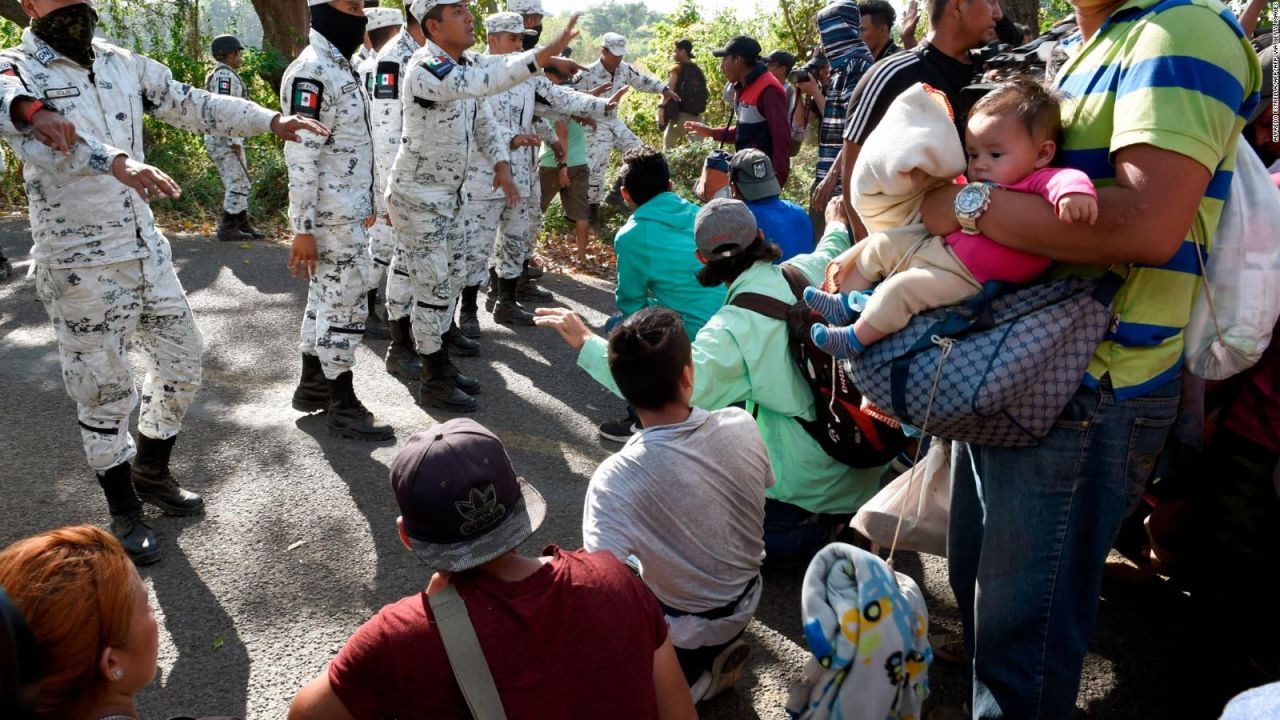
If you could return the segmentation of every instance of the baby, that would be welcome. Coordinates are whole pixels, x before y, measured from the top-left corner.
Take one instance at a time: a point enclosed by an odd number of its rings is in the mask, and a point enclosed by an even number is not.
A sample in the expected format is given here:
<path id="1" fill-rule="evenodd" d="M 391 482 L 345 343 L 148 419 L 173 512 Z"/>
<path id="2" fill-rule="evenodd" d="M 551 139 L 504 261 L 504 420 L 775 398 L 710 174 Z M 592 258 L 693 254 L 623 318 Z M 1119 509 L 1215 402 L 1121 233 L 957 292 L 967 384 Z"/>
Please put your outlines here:
<path id="1" fill-rule="evenodd" d="M 925 310 L 957 304 L 980 293 L 983 284 L 991 280 L 1025 284 L 1044 272 L 1052 261 L 999 244 L 976 231 L 959 230 L 945 237 L 899 232 L 873 233 L 851 251 L 854 261 L 839 269 L 836 279 L 840 293 L 827 293 L 812 287 L 805 292 L 805 302 L 834 326 L 813 325 L 812 338 L 819 347 L 837 357 L 851 356 L 906 326 L 913 316 Z M 1001 84 L 975 103 L 969 115 L 966 134 L 967 178 L 970 183 L 986 183 L 1009 190 L 1039 194 L 1051 203 L 1062 223 L 1097 221 L 1096 191 L 1088 176 L 1077 170 L 1050 167 L 1062 129 L 1058 99 L 1045 87 L 1026 79 Z M 866 292 L 880 280 L 873 293 Z M 986 208 L 982 205 L 973 220 Z"/>

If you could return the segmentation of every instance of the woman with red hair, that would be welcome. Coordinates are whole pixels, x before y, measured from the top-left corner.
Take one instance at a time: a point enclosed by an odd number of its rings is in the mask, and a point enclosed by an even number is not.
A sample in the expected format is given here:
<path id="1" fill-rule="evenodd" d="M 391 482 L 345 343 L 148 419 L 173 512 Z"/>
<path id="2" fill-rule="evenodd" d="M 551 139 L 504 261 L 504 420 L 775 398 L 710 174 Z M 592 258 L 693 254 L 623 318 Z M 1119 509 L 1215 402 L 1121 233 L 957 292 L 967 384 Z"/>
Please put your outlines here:
<path id="1" fill-rule="evenodd" d="M 42 673 L 35 699 L 35 719 L 114 720 L 139 718 L 133 696 L 152 681 L 156 672 L 158 632 L 157 623 L 149 603 L 147 590 L 128 555 L 113 535 L 88 525 L 53 530 L 17 542 L 0 553 L 0 584 L 27 621 L 38 645 Z"/>

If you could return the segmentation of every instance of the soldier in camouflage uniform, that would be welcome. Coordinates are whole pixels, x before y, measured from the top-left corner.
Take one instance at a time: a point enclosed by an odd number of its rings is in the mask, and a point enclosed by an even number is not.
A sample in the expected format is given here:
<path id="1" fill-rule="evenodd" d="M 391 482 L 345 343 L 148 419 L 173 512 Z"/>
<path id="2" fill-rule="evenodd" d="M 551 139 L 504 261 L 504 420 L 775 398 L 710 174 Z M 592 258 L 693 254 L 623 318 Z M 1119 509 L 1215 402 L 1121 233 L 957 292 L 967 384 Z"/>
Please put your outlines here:
<path id="1" fill-rule="evenodd" d="M 176 185 L 164 174 L 143 164 L 143 113 L 195 133 L 244 136 L 270 131 L 294 141 L 297 129 L 325 130 L 313 122 L 280 116 L 244 100 L 215 95 L 175 81 L 165 66 L 93 37 L 98 16 L 90 3 L 31 0 L 23 7 L 33 19 L 18 47 L 0 53 L 0 119 L 0 129 L 22 160 L 32 228 L 35 288 L 53 323 L 67 392 L 77 402 L 79 426 L 88 462 L 97 473 L 112 515 L 111 529 L 139 565 L 160 559 L 157 539 L 142 518 L 141 500 L 174 515 L 202 512 L 202 498 L 180 487 L 169 471 L 169 459 L 186 411 L 201 383 L 201 337 L 172 263 L 169 242 L 157 229 L 148 201 L 178 195 Z M 56 111 L 79 131 L 69 155 L 54 152 L 37 141 L 36 117 L 42 109 Z M 137 448 L 129 433 L 129 417 L 139 401 L 127 348 L 139 348 L 144 367 Z M 114 148 L 101 138 L 125 145 Z"/>
<path id="2" fill-rule="evenodd" d="M 367 296 L 368 314 L 365 321 L 367 338 L 384 339 L 389 336 L 387 323 L 379 312 L 379 292 L 386 280 L 386 269 L 391 261 L 393 246 L 392 231 L 380 212 L 374 225 L 368 230 L 371 261 Z M 391 8 L 372 7 L 365 10 L 368 23 L 366 36 L 370 51 L 357 66 L 357 73 L 371 100 L 377 78 L 377 54 L 395 36 L 402 21 L 402 12 Z M 385 188 L 385 182 L 377 177 L 375 157 L 375 201 Z"/>
<path id="3" fill-rule="evenodd" d="M 382 272 L 386 276 L 385 307 L 391 340 L 385 360 L 386 369 L 391 374 L 406 380 L 417 379 L 423 370 L 414 344 L 411 326 L 412 287 L 403 250 L 388 222 L 385 192 L 400 143 L 403 124 L 403 106 L 401 100 L 401 87 L 409 59 L 426 43 L 421 25 L 407 8 L 406 21 L 399 33 L 378 52 L 374 69 L 372 99 L 372 130 L 375 158 L 375 206 L 378 217 L 378 226 L 385 226 L 390 232 L 391 258 L 373 255 L 374 271 L 378 272 L 378 265 L 383 265 Z"/>
<path id="4" fill-rule="evenodd" d="M 453 364 L 443 337 L 451 324 L 454 307 L 465 281 L 465 220 L 470 216 L 463 188 L 472 152 L 483 151 L 495 164 L 495 184 L 502 187 L 511 205 L 519 200 L 508 162 L 511 135 L 496 123 L 489 105 L 479 99 L 509 89 L 540 72 L 540 67 L 573 39 L 575 19 L 552 46 L 502 58 L 503 62 L 477 66 L 465 50 L 474 43 L 473 20 L 465 4 L 435 0 L 412 0 L 409 11 L 421 20 L 428 42 L 409 61 L 401 96 L 405 108 L 402 141 L 392 170 L 387 196 L 392 223 L 400 244 L 404 246 L 414 287 L 413 332 L 417 348 L 423 357 L 423 376 L 418 398 L 426 406 L 455 411 L 473 411 L 480 382 L 460 374 Z"/>
<path id="5" fill-rule="evenodd" d="M 221 241 L 237 241 L 259 239 L 265 236 L 251 226 L 248 216 L 248 203 L 251 190 L 251 178 L 248 171 L 243 139 L 208 135 L 203 138 L 205 146 L 218 171 L 224 187 L 223 215 L 217 230 L 217 239 Z M 217 64 L 206 77 L 205 88 L 208 92 L 244 99 L 248 97 L 244 83 L 238 74 L 241 64 L 243 46 L 234 35 L 220 35 L 211 42 L 211 53 Z"/>
<path id="6" fill-rule="evenodd" d="M 329 138 L 307 134 L 302 143 L 286 146 L 285 155 L 289 176 L 289 218 L 294 237 L 289 263 L 295 275 L 301 273 L 310 280 L 301 334 L 302 374 L 291 404 L 303 412 L 326 410 L 326 428 L 331 435 L 361 440 L 379 441 L 393 438 L 393 428 L 378 422 L 358 399 L 353 387 L 354 352 L 364 336 L 370 259 L 366 229 L 373 223 L 373 155 L 368 96 L 349 59 L 363 38 L 366 21 L 361 0 L 308 0 L 311 10 L 310 43 L 286 70 L 281 87 L 281 106 L 301 116 L 319 121 L 332 131 Z"/>
<path id="7" fill-rule="evenodd" d="M 663 95 L 662 102 L 679 100 L 678 96 L 661 80 L 640 71 L 622 59 L 626 51 L 626 39 L 617 33 L 608 32 L 603 36 L 600 58 L 583 71 L 576 85 L 577 89 L 585 92 L 607 83 L 616 91 L 628 87 L 643 92 Z M 621 152 L 644 146 L 643 142 L 618 117 L 604 122 L 597 122 L 594 128 L 588 127 L 586 134 L 590 175 L 589 201 L 593 206 L 599 204 L 606 196 L 606 177 L 610 153 L 615 147 Z"/>
<path id="8" fill-rule="evenodd" d="M 522 199 L 515 207 L 506 207 L 500 194 L 492 190 L 492 163 L 476 162 L 469 173 L 467 190 L 474 206 L 471 216 L 475 242 L 469 257 L 480 261 L 479 266 L 469 261 L 468 287 L 463 290 L 460 320 L 461 332 L 479 334 L 475 298 L 488 267 L 490 282 L 490 308 L 499 324 L 532 325 L 532 315 L 517 304 L 518 299 L 549 301 L 553 296 L 522 277 L 532 242 L 541 224 L 540 193 L 536 170 L 536 152 L 542 140 L 558 146 L 554 131 L 534 118 L 576 116 L 608 119 L 617 102 L 577 92 L 549 82 L 545 76 L 540 76 L 487 99 L 498 122 L 515 136 L 527 139 L 520 146 L 511 148 L 511 170 Z M 520 14 L 509 12 L 495 15 L 485 20 L 490 54 L 479 58 L 476 62 L 491 63 L 519 50 L 524 37 L 537 36 L 537 29 L 528 28 Z M 520 278 L 515 299 L 499 304 L 501 279 Z"/>

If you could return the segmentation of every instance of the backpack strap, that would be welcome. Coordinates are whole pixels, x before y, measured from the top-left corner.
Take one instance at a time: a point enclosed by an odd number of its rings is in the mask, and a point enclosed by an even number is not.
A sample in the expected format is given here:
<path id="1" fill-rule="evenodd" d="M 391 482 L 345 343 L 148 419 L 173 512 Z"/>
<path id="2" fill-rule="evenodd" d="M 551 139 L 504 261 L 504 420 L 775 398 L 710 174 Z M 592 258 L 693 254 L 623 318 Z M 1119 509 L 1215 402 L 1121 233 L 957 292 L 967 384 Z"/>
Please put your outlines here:
<path id="1" fill-rule="evenodd" d="M 784 277 L 787 281 L 797 301 L 802 302 L 804 298 L 804 290 L 812 285 L 809 280 L 800 269 L 790 264 L 784 264 L 779 267 Z"/>
<path id="2" fill-rule="evenodd" d="M 741 293 L 733 297 L 729 304 L 738 307 L 754 312 L 764 316 L 786 322 L 791 305 L 770 296 L 759 293 Z"/>
<path id="3" fill-rule="evenodd" d="M 506 716 L 495 683 L 479 642 L 465 605 L 456 588 L 451 584 L 428 596 L 437 628 L 445 648 L 451 667 L 474 720 L 505 720 Z"/>

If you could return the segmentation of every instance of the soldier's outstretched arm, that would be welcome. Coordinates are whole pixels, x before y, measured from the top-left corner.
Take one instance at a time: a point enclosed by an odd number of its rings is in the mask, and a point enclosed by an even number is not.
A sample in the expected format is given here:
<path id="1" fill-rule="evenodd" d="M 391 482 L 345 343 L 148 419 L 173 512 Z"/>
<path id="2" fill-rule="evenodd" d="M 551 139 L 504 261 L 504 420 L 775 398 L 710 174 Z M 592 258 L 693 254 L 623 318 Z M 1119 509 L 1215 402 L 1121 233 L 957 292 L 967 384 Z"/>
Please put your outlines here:
<path id="1" fill-rule="evenodd" d="M 510 145 L 516 133 L 500 125 L 497 121 L 491 105 L 487 102 L 479 102 L 476 118 L 476 133 L 480 149 L 487 158 L 495 164 L 510 161 Z"/>
<path id="2" fill-rule="evenodd" d="M 610 105 L 610 99 L 595 96 L 552 83 L 545 76 L 536 79 L 535 90 L 537 98 L 540 102 L 535 103 L 535 114 L 556 117 L 591 117 L 597 119 L 606 119 L 612 115 L 613 109 Z M 546 113 L 543 108 L 550 111 Z"/>
<path id="3" fill-rule="evenodd" d="M 328 134 L 324 126 L 314 121 L 294 116 L 285 117 L 250 101 L 230 96 L 216 95 L 174 80 L 171 71 L 164 65 L 144 56 L 132 54 L 132 59 L 137 65 L 145 106 L 149 114 L 171 125 L 199 134 L 221 135 L 231 137 L 246 137 L 271 132 L 289 142 L 299 142 L 298 131 L 304 130 L 323 135 Z"/>

